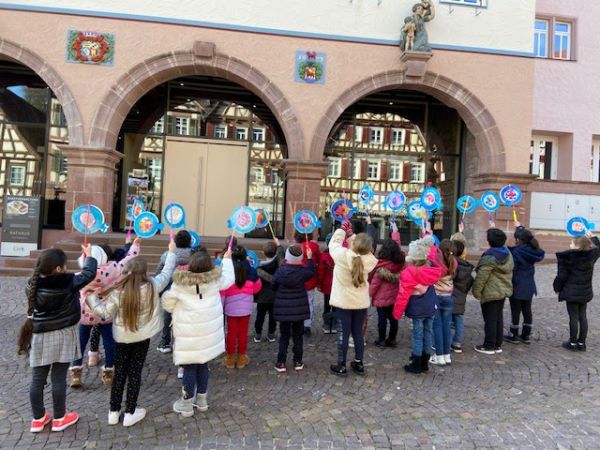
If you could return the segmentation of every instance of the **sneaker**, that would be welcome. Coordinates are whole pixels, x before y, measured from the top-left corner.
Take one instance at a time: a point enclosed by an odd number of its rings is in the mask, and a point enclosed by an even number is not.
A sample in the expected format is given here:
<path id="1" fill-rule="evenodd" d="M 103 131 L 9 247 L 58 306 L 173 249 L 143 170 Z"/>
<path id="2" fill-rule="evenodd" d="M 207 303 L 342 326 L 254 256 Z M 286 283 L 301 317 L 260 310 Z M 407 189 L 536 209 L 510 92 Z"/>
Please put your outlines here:
<path id="1" fill-rule="evenodd" d="M 311 337 L 312 333 L 312 331 L 310 327 L 304 327 L 304 336 L 309 337 Z"/>
<path id="2" fill-rule="evenodd" d="M 106 386 L 111 386 L 113 381 L 114 373 L 114 369 L 112 368 L 108 368 L 103 367 L 103 371 L 101 379 L 102 383 Z"/>
<path id="3" fill-rule="evenodd" d="M 515 344 L 519 344 L 519 339 L 516 335 L 512 334 L 508 334 L 504 336 L 504 340 L 509 343 Z"/>
<path id="4" fill-rule="evenodd" d="M 177 378 L 179 379 L 183 379 L 184 373 L 184 368 L 180 366 L 178 369 Z"/>
<path id="5" fill-rule="evenodd" d="M 362 376 L 365 375 L 365 371 L 363 362 L 355 360 L 356 361 L 351 362 L 350 364 L 352 371 L 358 375 Z"/>
<path id="6" fill-rule="evenodd" d="M 385 340 L 376 340 L 375 342 L 374 340 L 374 345 L 377 347 L 382 349 L 386 347 L 386 344 Z"/>
<path id="7" fill-rule="evenodd" d="M 499 354 L 503 352 L 502 348 L 500 347 L 496 347 L 494 350 L 495 355 L 496 354 Z"/>
<path id="8" fill-rule="evenodd" d="M 180 398 L 174 402 L 173 407 L 174 412 L 182 415 L 182 417 L 192 417 L 194 413 L 193 402 L 193 398 L 188 399 Z"/>
<path id="9" fill-rule="evenodd" d="M 93 367 L 98 365 L 99 361 L 99 353 L 97 352 L 88 351 L 88 367 Z"/>
<path id="10" fill-rule="evenodd" d="M 330 366 L 330 372 L 336 375 L 341 377 L 345 377 L 347 374 L 347 370 L 345 364 L 336 364 Z"/>
<path id="11" fill-rule="evenodd" d="M 70 387 L 73 388 L 78 388 L 82 386 L 82 367 L 80 366 L 74 366 L 70 368 L 71 375 L 70 378 Z"/>
<path id="12" fill-rule="evenodd" d="M 134 412 L 135 413 L 129 414 L 131 413 L 125 413 L 123 422 L 123 426 L 126 427 L 130 427 L 144 419 L 146 415 L 146 410 L 143 408 L 136 408 Z"/>
<path id="13" fill-rule="evenodd" d="M 108 416 L 108 425 L 117 425 L 119 422 L 120 415 L 120 411 L 109 411 Z"/>
<path id="14" fill-rule="evenodd" d="M 447 355 L 443 355 L 444 361 L 445 359 L 445 364 L 447 365 L 451 365 L 452 361 L 451 363 L 451 358 L 450 354 L 445 354 Z"/>
<path id="15" fill-rule="evenodd" d="M 79 415 L 75 412 L 65 413 L 65 415 L 63 418 L 57 419 L 52 420 L 52 431 L 62 431 L 74 424 L 79 420 Z"/>
<path id="16" fill-rule="evenodd" d="M 480 353 L 491 355 L 495 354 L 495 351 L 496 350 L 487 348 L 483 345 L 475 345 L 474 348 L 474 350 Z"/>
<path id="17" fill-rule="evenodd" d="M 394 340 L 387 339 L 385 342 L 385 346 L 389 348 L 397 348 L 398 343 Z"/>
<path id="18" fill-rule="evenodd" d="M 162 344 L 157 347 L 157 351 L 161 353 L 170 353 L 172 352 L 172 348 L 171 345 L 162 345 Z"/>
<path id="19" fill-rule="evenodd" d="M 462 345 L 457 343 L 458 344 L 452 344 L 451 347 L 452 351 L 456 353 L 462 353 Z"/>
<path id="20" fill-rule="evenodd" d="M 274 334 L 268 334 L 267 339 L 269 343 L 273 343 L 276 342 L 276 339 Z"/>
<path id="21" fill-rule="evenodd" d="M 207 401 L 207 393 L 202 394 L 198 393 L 196 396 L 195 403 L 192 405 L 200 410 L 198 411 L 203 411 L 201 412 L 207 411 L 209 407 Z"/>
<path id="22" fill-rule="evenodd" d="M 254 338 L 253 339 L 255 343 L 260 343 L 262 339 L 262 338 L 261 334 L 255 334 Z"/>
<path id="23" fill-rule="evenodd" d="M 429 362 L 431 364 L 437 366 L 445 366 L 446 364 L 445 359 L 443 355 L 439 355 L 433 354 L 430 359 Z"/>
<path id="24" fill-rule="evenodd" d="M 294 370 L 298 372 L 303 370 L 304 368 L 304 363 L 301 361 L 295 361 L 294 364 Z"/>
<path id="25" fill-rule="evenodd" d="M 279 373 L 285 373 L 287 370 L 286 364 L 283 362 L 277 362 L 274 368 Z"/>
<path id="26" fill-rule="evenodd" d="M 332 332 L 332 330 L 331 329 L 327 327 L 323 327 L 322 330 L 324 334 L 331 334 Z"/>
<path id="27" fill-rule="evenodd" d="M 354 340 L 352 336 L 350 336 L 349 339 L 348 344 L 349 348 L 353 348 L 355 347 Z"/>
<path id="28" fill-rule="evenodd" d="M 33 433 L 38 433 L 42 431 L 43 431 L 44 427 L 51 421 L 51 417 L 49 413 L 46 411 L 43 417 L 39 419 L 33 419 L 31 423 L 31 426 L 30 431 Z"/>
<path id="29" fill-rule="evenodd" d="M 521 343 L 528 345 L 532 344 L 531 343 L 531 340 L 529 336 L 520 336 L 519 338 Z"/>
<path id="30" fill-rule="evenodd" d="M 587 348 L 585 343 L 578 342 L 577 345 L 578 352 L 579 351 L 586 352 Z"/>
<path id="31" fill-rule="evenodd" d="M 563 342 L 562 347 L 568 350 L 577 351 L 578 347 L 577 344 L 569 341 L 565 341 L 567 342 Z"/>

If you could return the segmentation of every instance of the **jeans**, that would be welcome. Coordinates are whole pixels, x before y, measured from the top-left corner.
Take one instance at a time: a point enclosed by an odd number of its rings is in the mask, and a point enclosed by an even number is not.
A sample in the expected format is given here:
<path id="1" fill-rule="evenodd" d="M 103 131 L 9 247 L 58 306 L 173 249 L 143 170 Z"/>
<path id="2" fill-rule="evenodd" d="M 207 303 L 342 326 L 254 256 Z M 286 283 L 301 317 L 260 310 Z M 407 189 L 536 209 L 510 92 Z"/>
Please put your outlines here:
<path id="1" fill-rule="evenodd" d="M 422 356 L 424 352 L 428 355 L 431 350 L 433 333 L 432 331 L 433 323 L 433 317 L 429 318 L 421 319 L 412 319 L 413 326 L 412 335 L 412 354 L 415 356 Z"/>
<path id="2" fill-rule="evenodd" d="M 311 328 L 313 319 L 314 304 L 315 293 L 316 289 L 312 289 L 307 291 L 309 307 L 310 311 L 310 317 L 304 321 L 304 327 L 309 328 Z"/>
<path id="3" fill-rule="evenodd" d="M 161 335 L 160 346 L 170 346 L 172 342 L 172 336 L 171 329 L 172 317 L 171 313 L 163 310 L 163 327 Z"/>
<path id="4" fill-rule="evenodd" d="M 454 324 L 455 330 L 453 340 L 452 342 L 455 344 L 462 344 L 464 340 L 464 316 L 461 314 L 452 314 L 452 321 Z"/>
<path id="5" fill-rule="evenodd" d="M 183 396 L 186 400 L 195 397 L 196 393 L 201 394 L 205 394 L 207 391 L 209 374 L 208 363 L 198 364 L 181 365 L 184 371 L 182 383 L 183 391 Z"/>
<path id="6" fill-rule="evenodd" d="M 226 353 L 231 356 L 236 353 L 236 346 L 237 348 L 237 353 L 241 355 L 246 354 L 247 348 L 248 330 L 250 315 L 246 316 L 227 316 Z"/>
<path id="7" fill-rule="evenodd" d="M 102 337 L 105 354 L 105 368 L 112 368 L 114 364 L 115 343 L 112 332 L 112 324 L 99 324 L 97 326 Z M 73 361 L 72 366 L 81 366 L 83 362 L 83 356 L 88 342 L 90 338 L 90 334 L 94 326 L 83 325 L 79 324 L 79 331 L 80 345 L 82 356 L 80 359 Z"/>
<path id="8" fill-rule="evenodd" d="M 454 299 L 450 294 L 445 296 L 438 296 L 438 308 L 434 317 L 433 325 L 433 329 L 436 352 L 436 355 L 446 355 L 450 353 L 451 339 L 451 330 L 452 314 L 454 307 Z"/>
<path id="9" fill-rule="evenodd" d="M 69 363 L 54 363 L 51 365 L 39 366 L 32 368 L 32 381 L 30 387 L 30 401 L 34 419 L 42 419 L 46 411 L 44 405 L 44 390 L 49 372 L 51 371 L 51 378 L 53 405 L 53 418 L 58 419 L 64 417 L 65 413 L 67 374 Z"/>
<path id="10" fill-rule="evenodd" d="M 257 303 L 257 312 L 255 322 L 255 332 L 257 335 L 261 335 L 267 313 L 269 317 L 268 322 L 268 334 L 271 335 L 275 333 L 276 329 L 276 321 L 274 320 L 273 313 L 274 303 Z"/>
<path id="11" fill-rule="evenodd" d="M 302 362 L 303 356 L 303 345 L 304 323 L 302 320 L 294 321 L 295 322 L 285 321 L 279 323 L 280 330 L 279 349 L 277 360 L 278 363 L 285 363 L 287 359 L 287 353 L 290 337 L 293 339 L 293 356 L 294 362 Z"/>
<path id="12" fill-rule="evenodd" d="M 126 407 L 125 412 L 132 414 L 135 412 L 141 384 L 141 375 L 144 363 L 149 349 L 150 339 L 129 344 L 121 343 L 116 343 L 115 360 L 115 370 L 113 382 L 111 387 L 110 404 L 110 411 L 120 411 L 126 382 L 127 384 Z"/>
<path id="13" fill-rule="evenodd" d="M 587 303 L 566 302 L 569 317 L 570 335 L 570 341 L 573 342 L 585 343 L 588 331 L 588 324 L 586 312 L 587 308 Z"/>
<path id="14" fill-rule="evenodd" d="M 523 316 L 522 338 L 528 338 L 531 333 L 532 327 L 532 300 L 521 300 L 512 298 L 509 300 L 511 309 L 512 323 L 510 327 L 510 332 L 515 336 L 519 334 L 519 327 L 521 312 Z"/>
<path id="15" fill-rule="evenodd" d="M 397 336 L 398 330 L 398 320 L 395 319 L 392 314 L 394 305 L 390 305 L 385 307 L 377 307 L 378 321 L 378 341 L 386 341 L 386 335 L 387 322 L 389 321 L 390 325 L 389 336 L 387 340 L 391 342 L 395 341 Z"/>
<path id="16" fill-rule="evenodd" d="M 505 299 L 490 301 L 481 304 L 482 313 L 485 325 L 484 324 L 485 336 L 484 344 L 485 349 L 490 350 L 501 348 L 503 340 L 503 311 Z"/>
<path id="17" fill-rule="evenodd" d="M 363 326 L 367 313 L 367 309 L 350 310 L 337 308 L 336 313 L 338 319 L 341 323 L 342 331 L 338 338 L 338 364 L 346 365 L 349 338 L 352 334 L 355 346 L 355 360 L 362 361 L 364 357 L 364 345 Z"/>

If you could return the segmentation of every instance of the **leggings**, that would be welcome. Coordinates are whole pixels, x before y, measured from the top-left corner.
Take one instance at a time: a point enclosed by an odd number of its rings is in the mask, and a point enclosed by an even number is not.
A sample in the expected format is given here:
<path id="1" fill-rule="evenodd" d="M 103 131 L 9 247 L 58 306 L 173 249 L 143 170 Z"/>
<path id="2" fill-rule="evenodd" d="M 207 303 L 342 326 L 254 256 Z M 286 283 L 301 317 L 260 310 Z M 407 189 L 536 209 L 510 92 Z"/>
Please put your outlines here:
<path id="1" fill-rule="evenodd" d="M 94 325 L 91 330 L 89 344 L 89 351 L 92 352 L 98 352 L 99 350 L 100 334 L 99 326 L 98 325 Z M 82 353 L 83 355 L 83 351 L 82 349 Z"/>
<path id="2" fill-rule="evenodd" d="M 54 418 L 58 419 L 64 417 L 65 413 L 66 393 L 66 380 L 69 363 L 62 363 L 58 362 L 50 365 L 32 367 L 32 380 L 30 388 L 30 402 L 34 419 L 39 419 L 44 417 L 46 411 L 44 405 L 44 390 L 49 372 L 51 371 L 52 394 L 53 402 L 53 412 Z"/>
<path id="3" fill-rule="evenodd" d="M 570 341 L 573 342 L 585 343 L 588 331 L 588 324 L 586 312 L 587 308 L 587 303 L 566 302 L 567 310 L 569 315 Z"/>
<path id="4" fill-rule="evenodd" d="M 342 332 L 339 336 L 338 341 L 338 363 L 344 365 L 346 364 L 349 338 L 351 334 L 354 340 L 355 348 L 355 359 L 358 361 L 362 361 L 364 356 L 364 343 L 363 326 L 367 313 L 367 309 L 350 310 L 337 308 L 336 312 L 338 319 L 341 323 L 342 327 Z"/>
<path id="5" fill-rule="evenodd" d="M 209 373 L 207 362 L 202 364 L 198 364 L 180 365 L 184 370 L 182 383 L 183 389 L 183 397 L 187 400 L 194 397 L 196 393 L 201 394 L 207 393 Z"/>
<path id="6" fill-rule="evenodd" d="M 393 342 L 395 341 L 397 336 L 398 330 L 398 320 L 395 319 L 392 314 L 394 306 L 395 305 L 391 305 L 383 307 L 377 307 L 378 321 L 378 341 L 386 341 L 386 333 L 387 323 L 389 320 L 390 326 L 388 341 Z"/>
<path id="7" fill-rule="evenodd" d="M 518 335 L 521 313 L 523 316 L 522 338 L 526 338 L 530 336 L 533 322 L 532 317 L 532 300 L 521 300 L 512 298 L 509 300 L 511 309 L 512 323 L 510 327 L 510 331 L 514 336 Z"/>
<path id="8" fill-rule="evenodd" d="M 227 316 L 226 351 L 228 355 L 234 355 L 236 352 L 236 345 L 237 347 L 237 353 L 241 355 L 246 354 L 247 348 L 248 330 L 250 315 L 246 316 Z"/>
<path id="9" fill-rule="evenodd" d="M 110 411 L 116 412 L 121 410 L 122 400 L 126 382 L 127 382 L 126 408 L 124 412 L 133 414 L 136 408 L 141 384 L 141 373 L 149 349 L 150 339 L 142 341 L 128 344 L 116 342 L 115 361 L 115 370 L 114 377 L 111 389 L 110 404 Z"/>
<path id="10" fill-rule="evenodd" d="M 276 330 L 276 322 L 274 318 L 273 314 L 274 303 L 257 303 L 257 310 L 255 322 L 255 332 L 257 335 L 261 335 L 265 319 L 267 314 L 269 315 L 268 322 L 268 334 L 273 335 Z"/>

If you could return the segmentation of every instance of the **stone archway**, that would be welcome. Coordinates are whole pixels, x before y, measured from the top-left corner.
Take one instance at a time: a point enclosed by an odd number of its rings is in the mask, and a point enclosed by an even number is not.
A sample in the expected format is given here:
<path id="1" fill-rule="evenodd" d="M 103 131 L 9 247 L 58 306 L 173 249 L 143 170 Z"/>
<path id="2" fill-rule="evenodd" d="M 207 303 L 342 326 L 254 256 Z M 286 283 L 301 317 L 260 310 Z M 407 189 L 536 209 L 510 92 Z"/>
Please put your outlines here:
<path id="1" fill-rule="evenodd" d="M 28 67 L 36 73 L 47 85 L 52 91 L 60 103 L 67 121 L 70 145 L 83 145 L 84 141 L 84 135 L 82 117 L 72 92 L 59 75 L 48 63 L 35 53 L 20 45 L 11 41 L 0 38 L 0 55 L 4 55 Z"/>
<path id="2" fill-rule="evenodd" d="M 479 156 L 479 173 L 504 172 L 506 166 L 504 146 L 500 132 L 492 115 L 482 102 L 471 92 L 460 84 L 442 75 L 431 72 L 426 72 L 423 77 L 414 77 L 406 76 L 406 71 L 393 71 L 378 74 L 364 80 L 345 90 L 330 106 L 317 128 L 311 144 L 310 155 L 312 160 L 320 160 L 330 132 L 341 114 L 354 103 L 364 97 L 377 92 L 395 89 L 403 89 L 419 91 L 431 95 L 450 107 L 455 108 L 474 137 Z"/>

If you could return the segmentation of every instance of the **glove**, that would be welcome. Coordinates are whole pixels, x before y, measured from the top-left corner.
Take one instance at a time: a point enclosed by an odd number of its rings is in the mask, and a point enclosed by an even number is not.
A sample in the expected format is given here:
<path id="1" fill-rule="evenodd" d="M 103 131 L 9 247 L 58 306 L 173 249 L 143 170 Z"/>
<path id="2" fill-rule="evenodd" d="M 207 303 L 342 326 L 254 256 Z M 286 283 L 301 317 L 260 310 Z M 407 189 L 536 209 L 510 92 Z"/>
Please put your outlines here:
<path id="1" fill-rule="evenodd" d="M 347 239 L 353 235 L 352 225 L 350 221 L 346 220 L 342 223 L 341 228 L 346 234 Z"/>

